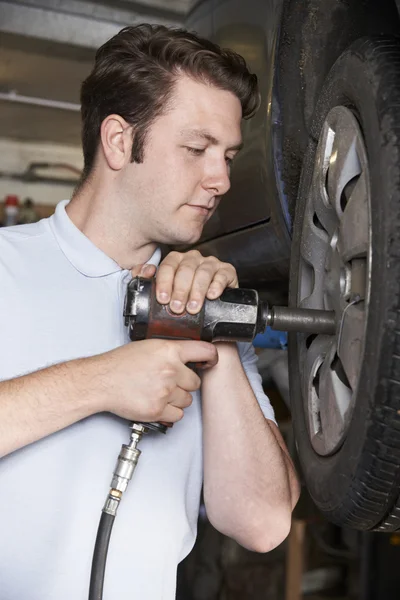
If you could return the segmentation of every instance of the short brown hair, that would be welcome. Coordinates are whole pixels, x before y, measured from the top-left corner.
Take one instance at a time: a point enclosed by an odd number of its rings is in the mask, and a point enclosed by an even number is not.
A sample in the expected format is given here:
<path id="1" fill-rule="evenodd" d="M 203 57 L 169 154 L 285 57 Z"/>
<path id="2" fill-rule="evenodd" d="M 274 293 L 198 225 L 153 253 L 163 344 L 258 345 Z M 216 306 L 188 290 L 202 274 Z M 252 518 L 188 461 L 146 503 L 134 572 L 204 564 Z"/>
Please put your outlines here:
<path id="1" fill-rule="evenodd" d="M 141 24 L 124 28 L 97 50 L 93 70 L 81 86 L 82 140 L 84 160 L 83 182 L 92 170 L 98 145 L 101 123 L 109 114 L 119 114 L 136 130 L 132 150 L 132 161 L 143 162 L 145 137 L 152 122 L 165 111 L 173 92 L 173 88 L 178 76 L 184 74 L 235 94 L 241 102 L 243 118 L 251 118 L 259 106 L 259 95 L 256 75 L 250 73 L 242 56 L 228 49 L 222 49 L 217 45 L 186 30 L 158 25 Z"/>

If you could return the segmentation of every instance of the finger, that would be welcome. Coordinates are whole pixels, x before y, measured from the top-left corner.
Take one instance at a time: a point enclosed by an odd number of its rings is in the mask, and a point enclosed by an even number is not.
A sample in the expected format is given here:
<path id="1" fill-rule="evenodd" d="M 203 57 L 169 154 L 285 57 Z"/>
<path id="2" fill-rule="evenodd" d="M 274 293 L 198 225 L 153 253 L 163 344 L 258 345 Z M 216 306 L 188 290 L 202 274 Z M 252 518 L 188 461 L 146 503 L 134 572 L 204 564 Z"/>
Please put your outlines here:
<path id="1" fill-rule="evenodd" d="M 198 266 L 195 272 L 189 298 L 186 308 L 189 313 L 194 314 L 200 311 L 205 299 L 211 283 L 214 278 L 217 266 L 219 261 L 212 262 L 207 260 Z"/>
<path id="2" fill-rule="evenodd" d="M 157 269 L 155 265 L 149 264 L 145 264 L 141 270 L 140 275 L 150 278 L 155 276 Z"/>
<path id="3" fill-rule="evenodd" d="M 238 287 L 238 281 L 236 272 L 235 268 L 231 265 L 223 263 L 223 266 L 216 272 L 210 285 L 209 289 L 207 293 L 207 298 L 212 299 L 218 298 L 223 292 L 227 288 L 233 288 Z"/>
<path id="4" fill-rule="evenodd" d="M 181 368 L 178 371 L 176 379 L 176 385 L 188 392 L 193 392 L 198 390 L 201 384 L 201 380 L 199 376 L 190 368 L 182 364 Z"/>
<path id="5" fill-rule="evenodd" d="M 184 312 L 191 290 L 195 273 L 197 268 L 197 264 L 190 260 L 186 261 L 184 259 L 176 271 L 175 275 L 171 297 L 170 307 L 173 312 L 179 314 Z"/>
<path id="6" fill-rule="evenodd" d="M 160 422 L 173 423 L 180 421 L 184 417 L 184 412 L 182 408 L 176 407 L 171 404 L 168 404 L 163 411 L 161 416 L 159 420 Z"/>
<path id="7" fill-rule="evenodd" d="M 191 393 L 178 387 L 176 387 L 172 393 L 169 400 L 168 404 L 169 404 L 177 408 L 185 409 L 191 405 L 193 400 Z"/>
<path id="8" fill-rule="evenodd" d="M 144 266 L 143 264 L 137 264 L 139 265 L 135 265 L 131 270 L 131 274 L 133 278 L 139 275 L 141 271 Z"/>
<path id="9" fill-rule="evenodd" d="M 156 267 L 154 265 L 148 264 L 138 264 L 140 265 L 135 265 L 135 267 L 131 269 L 131 273 L 132 277 L 135 277 L 140 275 L 144 277 L 148 277 L 150 278 L 154 276 L 156 271 Z"/>
<path id="10" fill-rule="evenodd" d="M 167 304 L 170 302 L 175 274 L 181 262 L 183 255 L 176 252 L 170 252 L 160 265 L 157 273 L 156 284 L 156 293 L 158 302 L 162 304 Z"/>
<path id="11" fill-rule="evenodd" d="M 210 343 L 201 341 L 195 341 L 188 340 L 177 342 L 180 360 L 184 363 L 192 362 L 193 363 L 199 363 L 197 362 L 205 363 L 209 366 L 214 366 L 218 361 L 218 353 L 216 347 Z"/>

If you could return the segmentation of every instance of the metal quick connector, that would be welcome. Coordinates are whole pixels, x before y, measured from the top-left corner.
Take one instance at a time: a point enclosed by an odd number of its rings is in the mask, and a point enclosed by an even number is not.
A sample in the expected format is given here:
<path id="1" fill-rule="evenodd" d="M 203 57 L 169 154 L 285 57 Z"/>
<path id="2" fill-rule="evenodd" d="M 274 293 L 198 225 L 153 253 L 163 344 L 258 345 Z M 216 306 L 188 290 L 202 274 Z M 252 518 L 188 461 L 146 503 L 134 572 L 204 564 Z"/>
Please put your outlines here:
<path id="1" fill-rule="evenodd" d="M 123 445 L 120 452 L 114 472 L 113 478 L 111 483 L 111 487 L 123 493 L 126 489 L 131 479 L 141 453 L 138 449 L 125 445 Z"/>
<path id="2" fill-rule="evenodd" d="M 121 499 L 132 477 L 140 456 L 141 452 L 136 446 L 147 429 L 144 424 L 131 423 L 131 439 L 129 445 L 122 445 L 114 471 L 109 493 L 102 511 L 115 516 Z"/>

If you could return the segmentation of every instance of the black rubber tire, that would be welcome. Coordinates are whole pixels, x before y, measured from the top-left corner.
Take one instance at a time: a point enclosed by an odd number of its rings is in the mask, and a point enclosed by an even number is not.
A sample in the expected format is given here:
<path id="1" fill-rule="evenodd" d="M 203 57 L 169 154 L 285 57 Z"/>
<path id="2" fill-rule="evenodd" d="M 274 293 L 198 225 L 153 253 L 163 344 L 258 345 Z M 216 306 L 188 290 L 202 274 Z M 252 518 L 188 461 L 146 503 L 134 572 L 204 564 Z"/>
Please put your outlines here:
<path id="1" fill-rule="evenodd" d="M 322 126 L 329 111 L 336 106 L 347 106 L 355 111 L 364 136 L 370 171 L 372 222 L 372 278 L 364 358 L 361 366 L 360 381 L 353 415 L 345 441 L 335 454 L 323 458 L 314 451 L 308 434 L 301 395 L 298 345 L 301 338 L 296 334 L 289 334 L 289 368 L 292 415 L 298 452 L 306 484 L 313 500 L 326 518 L 340 525 L 363 530 L 377 529 L 391 531 L 400 529 L 400 233 L 400 42 L 395 38 L 364 38 L 356 41 L 341 55 L 332 68 L 323 87 L 315 112 L 309 143 L 303 165 L 298 197 L 293 235 L 290 277 L 289 304 L 294 307 L 297 303 L 300 241 L 305 203 L 313 172 L 316 149 Z"/>

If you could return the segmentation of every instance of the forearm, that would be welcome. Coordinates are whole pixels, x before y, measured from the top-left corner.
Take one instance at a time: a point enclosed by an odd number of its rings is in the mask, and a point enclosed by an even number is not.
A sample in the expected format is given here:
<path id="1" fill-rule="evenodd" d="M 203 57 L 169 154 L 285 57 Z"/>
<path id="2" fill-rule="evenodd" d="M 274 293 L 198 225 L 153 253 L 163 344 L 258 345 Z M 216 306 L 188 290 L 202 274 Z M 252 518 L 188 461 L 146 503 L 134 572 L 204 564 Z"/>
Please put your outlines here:
<path id="1" fill-rule="evenodd" d="M 204 490 L 206 506 L 210 520 L 220 531 L 234 538 L 243 545 L 254 550 L 266 551 L 281 542 L 289 531 L 291 511 L 298 497 L 298 484 L 290 458 L 280 445 L 279 434 L 267 422 L 254 395 L 243 368 L 235 345 L 222 343 L 219 347 L 219 364 L 204 374 L 202 388 L 204 440 Z"/>
<path id="2" fill-rule="evenodd" d="M 95 405 L 92 395 L 89 391 L 90 387 L 89 382 L 92 378 L 90 374 L 91 368 L 91 359 L 82 359 L 60 364 L 26 375 L 10 380 L 0 382 L 0 456 L 3 456 L 68 426 L 96 412 Z"/>

